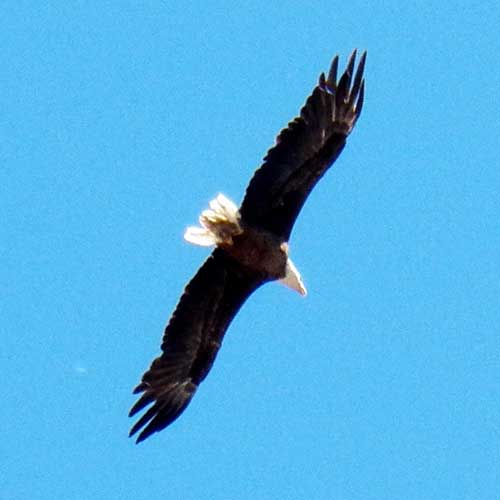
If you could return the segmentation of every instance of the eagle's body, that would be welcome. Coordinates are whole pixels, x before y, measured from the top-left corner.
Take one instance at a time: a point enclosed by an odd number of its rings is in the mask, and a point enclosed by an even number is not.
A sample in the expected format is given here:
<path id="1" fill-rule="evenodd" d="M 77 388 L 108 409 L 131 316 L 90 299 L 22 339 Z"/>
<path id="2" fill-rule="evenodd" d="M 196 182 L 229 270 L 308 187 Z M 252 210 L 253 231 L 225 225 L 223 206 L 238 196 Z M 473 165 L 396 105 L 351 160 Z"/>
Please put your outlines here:
<path id="1" fill-rule="evenodd" d="M 288 241 L 295 221 L 310 192 L 340 153 L 361 111 L 364 94 L 363 72 L 366 54 L 363 53 L 354 76 L 355 51 L 349 61 L 346 70 L 337 84 L 338 56 L 334 60 L 327 78 L 322 74 L 318 83 L 298 117 L 279 134 L 276 144 L 267 154 L 262 165 L 251 180 L 240 208 L 222 195 L 218 196 L 200 216 L 201 227 L 188 228 L 185 235 L 187 241 L 204 246 L 216 245 L 215 249 L 187 286 L 166 328 L 161 346 L 162 354 L 155 359 L 134 392 L 143 394 L 131 410 L 131 416 L 151 404 L 151 406 L 132 428 L 130 436 L 142 428 L 137 442 L 164 428 L 176 419 L 190 402 L 198 386 L 210 370 L 229 324 L 245 301 L 255 290 L 266 282 L 278 280 L 305 296 L 306 291 L 300 275 L 288 255 Z"/>
<path id="2" fill-rule="evenodd" d="M 233 245 L 227 247 L 221 246 L 230 256 L 252 271 L 263 276 L 270 280 L 277 280 L 283 278 L 286 272 L 287 254 L 286 249 L 281 241 L 269 232 L 256 230 L 248 225 L 241 234 L 235 237 Z"/>
<path id="3" fill-rule="evenodd" d="M 219 194 L 217 198 L 210 203 L 210 209 L 204 211 L 200 217 L 201 228 L 193 227 L 188 228 L 185 235 L 185 239 L 194 244 L 205 246 L 207 242 L 214 244 L 221 248 L 232 258 L 253 272 L 270 280 L 283 278 L 286 273 L 287 252 L 284 241 L 271 232 L 267 230 L 249 225 L 243 223 L 239 212 L 235 205 L 223 195 Z"/>

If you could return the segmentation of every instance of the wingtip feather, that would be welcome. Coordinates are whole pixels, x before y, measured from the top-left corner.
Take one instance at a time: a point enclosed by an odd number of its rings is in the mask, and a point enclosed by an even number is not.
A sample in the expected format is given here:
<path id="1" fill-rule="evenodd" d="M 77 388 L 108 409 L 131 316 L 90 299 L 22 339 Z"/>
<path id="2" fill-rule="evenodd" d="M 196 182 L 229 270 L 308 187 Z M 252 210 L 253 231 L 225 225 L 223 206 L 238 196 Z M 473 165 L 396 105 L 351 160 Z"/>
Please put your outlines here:
<path id="1" fill-rule="evenodd" d="M 145 391 L 144 390 L 150 386 L 146 383 L 144 382 L 140 382 L 133 390 L 132 393 L 134 394 L 138 394 Z"/>
<path id="2" fill-rule="evenodd" d="M 349 89 L 350 77 L 348 72 L 346 70 L 342 76 L 339 81 L 336 92 L 335 98 L 337 107 L 339 107 L 345 102 L 347 97 L 349 93 Z"/>
<path id="3" fill-rule="evenodd" d="M 149 404 L 154 401 L 155 398 L 152 394 L 144 393 L 140 399 L 133 405 L 129 412 L 129 417 L 132 417 L 144 408 Z"/>
<path id="4" fill-rule="evenodd" d="M 366 50 L 362 55 L 359 61 L 357 69 L 354 77 L 354 81 L 350 93 L 349 102 L 348 106 L 352 108 L 354 104 L 357 100 L 359 95 L 360 89 L 362 82 L 364 82 L 363 77 L 364 68 L 366 59 Z"/>
<path id="5" fill-rule="evenodd" d="M 363 107 L 364 99 L 364 93 L 365 83 L 364 78 L 361 82 L 359 93 L 359 96 L 356 103 L 356 115 L 359 116 Z"/>
<path id="6" fill-rule="evenodd" d="M 327 82 L 328 86 L 335 90 L 336 85 L 338 70 L 339 61 L 339 57 L 340 56 L 336 55 L 333 60 L 328 74 Z"/>
<path id="7" fill-rule="evenodd" d="M 319 87 L 323 90 L 325 89 L 326 79 L 325 74 L 326 73 L 322 72 L 319 77 L 318 83 Z"/>
<path id="8" fill-rule="evenodd" d="M 158 407 L 155 403 L 149 410 L 147 410 L 144 414 L 131 428 L 129 434 L 129 438 L 136 434 L 139 430 L 151 420 L 153 419 L 158 412 Z"/>
<path id="9" fill-rule="evenodd" d="M 347 78 L 348 82 L 347 87 L 350 87 L 356 59 L 357 51 L 357 49 L 354 49 L 351 54 L 349 58 L 347 66 L 344 75 L 347 75 Z"/>

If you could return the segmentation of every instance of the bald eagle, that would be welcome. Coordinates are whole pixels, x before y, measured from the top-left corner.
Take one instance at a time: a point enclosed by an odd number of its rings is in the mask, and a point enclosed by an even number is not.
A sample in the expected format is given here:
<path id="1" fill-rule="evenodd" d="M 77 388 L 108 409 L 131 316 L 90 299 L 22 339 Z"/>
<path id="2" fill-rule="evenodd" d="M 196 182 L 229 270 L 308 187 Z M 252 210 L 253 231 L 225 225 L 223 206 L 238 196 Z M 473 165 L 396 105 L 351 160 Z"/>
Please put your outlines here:
<path id="1" fill-rule="evenodd" d="M 200 227 L 189 227 L 185 234 L 186 241 L 203 246 L 215 246 L 214 250 L 188 284 L 165 330 L 161 346 L 161 355 L 155 359 L 134 390 L 134 394 L 143 393 L 130 411 L 130 417 L 150 406 L 130 430 L 130 437 L 140 431 L 137 443 L 168 426 L 186 409 L 200 384 L 210 371 L 229 324 L 248 297 L 265 282 L 278 280 L 305 296 L 306 290 L 299 272 L 289 257 L 288 241 L 295 221 L 303 205 L 313 188 L 339 155 L 362 110 L 364 95 L 364 71 L 366 52 L 362 54 L 355 72 L 356 50 L 350 57 L 345 71 L 337 83 L 338 55 L 334 58 L 327 76 L 322 73 L 317 84 L 300 113 L 278 136 L 275 144 L 268 152 L 249 184 L 240 208 L 224 196 L 220 194 L 199 217 Z"/>

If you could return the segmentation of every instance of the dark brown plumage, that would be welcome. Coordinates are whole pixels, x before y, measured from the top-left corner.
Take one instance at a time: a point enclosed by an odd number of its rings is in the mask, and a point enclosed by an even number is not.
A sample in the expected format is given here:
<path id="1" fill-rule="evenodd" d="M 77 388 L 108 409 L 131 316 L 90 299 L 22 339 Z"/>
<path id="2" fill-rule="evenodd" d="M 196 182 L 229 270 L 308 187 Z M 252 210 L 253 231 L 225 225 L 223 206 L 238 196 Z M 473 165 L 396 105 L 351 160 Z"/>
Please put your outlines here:
<path id="1" fill-rule="evenodd" d="M 364 84 L 363 75 L 366 53 L 361 56 L 357 69 L 354 74 L 356 51 L 354 51 L 341 78 L 337 84 L 338 56 L 334 58 L 328 77 L 323 74 L 300 113 L 279 135 L 275 145 L 267 154 L 262 165 L 251 179 L 241 206 L 233 221 L 218 232 L 220 212 L 226 214 L 232 212 L 215 208 L 215 218 L 209 231 L 210 237 L 219 238 L 216 248 L 187 286 L 165 330 L 161 347 L 162 353 L 152 364 L 134 391 L 143 394 L 130 411 L 130 417 L 151 405 L 131 429 L 130 436 L 141 430 L 137 443 L 166 427 L 182 413 L 211 368 L 229 324 L 245 301 L 256 289 L 267 281 L 282 279 L 303 294 L 300 277 L 288 257 L 287 243 L 295 221 L 305 201 L 315 185 L 339 155 L 361 112 L 364 96 Z M 292 284 L 287 280 L 291 272 Z"/>
<path id="2" fill-rule="evenodd" d="M 138 442 L 168 425 L 183 411 L 190 401 L 198 385 L 206 376 L 212 365 L 228 325 L 239 309 L 255 289 L 265 282 L 264 278 L 248 272 L 234 260 L 228 258 L 222 249 L 215 249 L 187 286 L 166 328 L 161 347 L 163 354 L 155 359 L 133 393 L 144 393 L 131 410 L 130 416 L 134 415 L 150 403 L 154 403 L 131 430 L 131 436 L 149 422 L 138 438 Z"/>

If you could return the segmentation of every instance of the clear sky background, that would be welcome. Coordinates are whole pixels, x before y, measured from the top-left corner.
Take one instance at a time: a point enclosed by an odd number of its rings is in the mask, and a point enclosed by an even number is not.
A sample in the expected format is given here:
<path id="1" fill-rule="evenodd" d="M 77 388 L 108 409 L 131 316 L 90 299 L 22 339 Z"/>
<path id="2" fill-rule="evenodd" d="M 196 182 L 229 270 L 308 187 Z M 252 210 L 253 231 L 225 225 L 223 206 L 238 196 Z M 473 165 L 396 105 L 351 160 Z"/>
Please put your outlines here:
<path id="1" fill-rule="evenodd" d="M 497 1 L 473 2 L 274 2 L 174 2 L 166 1 L 113 1 L 4 2 L 0 22 L 0 255 L 1 315 L 0 498 L 5 499 L 197 499 L 498 500 L 500 496 L 500 167 L 498 157 L 500 134 L 500 7 Z M 342 155 L 309 198 L 291 237 L 292 256 L 310 291 L 305 299 L 274 283 L 253 295 L 230 328 L 213 369 L 184 414 L 174 425 L 137 446 L 128 437 L 131 391 L 158 352 L 163 329 L 184 287 L 209 252 L 184 243 L 182 233 L 220 190 L 239 203 L 249 178 L 281 128 L 294 117 L 336 52 L 344 63 L 353 48 L 368 49 L 365 109 Z"/>

